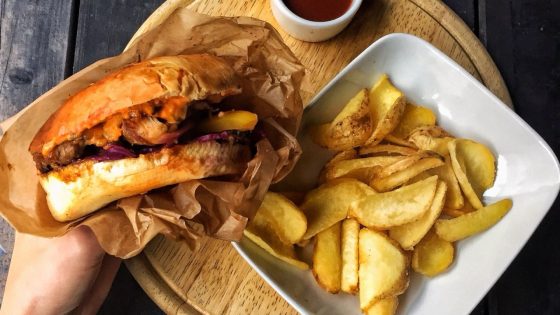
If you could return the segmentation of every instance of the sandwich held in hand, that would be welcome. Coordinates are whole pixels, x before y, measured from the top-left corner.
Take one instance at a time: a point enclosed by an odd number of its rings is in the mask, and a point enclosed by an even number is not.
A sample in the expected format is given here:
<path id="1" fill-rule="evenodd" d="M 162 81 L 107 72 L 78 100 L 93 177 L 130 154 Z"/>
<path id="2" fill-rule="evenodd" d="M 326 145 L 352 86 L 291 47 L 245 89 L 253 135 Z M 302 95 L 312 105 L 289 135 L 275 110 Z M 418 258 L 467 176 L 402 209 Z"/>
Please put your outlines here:
<path id="1" fill-rule="evenodd" d="M 36 135 L 29 148 L 38 169 L 41 184 L 47 195 L 48 204 L 54 218 L 60 221 L 68 221 L 84 216 L 116 200 L 185 181 L 220 176 L 239 176 L 244 172 L 247 163 L 252 157 L 254 140 L 259 138 L 261 134 L 254 132 L 258 121 L 257 114 L 233 108 L 221 102 L 227 97 L 241 93 L 241 82 L 232 68 L 221 58 L 205 54 L 158 57 L 131 65 L 112 73 L 69 98 L 46 122 Z"/>
<path id="2" fill-rule="evenodd" d="M 0 213 L 17 231 L 44 237 L 60 236 L 81 225 L 88 225 L 106 253 L 123 258 L 135 256 L 158 234 L 187 243 L 190 248 L 197 248 L 202 235 L 231 241 L 240 240 L 248 221 L 253 218 L 270 185 L 281 180 L 291 170 L 301 154 L 301 149 L 295 137 L 301 120 L 303 106 L 300 91 L 305 69 L 270 25 L 258 19 L 214 17 L 198 14 L 186 8 L 178 8 L 156 25 L 151 26 L 120 55 L 98 61 L 68 78 L 34 101 L 4 134 L 0 142 Z M 242 42 L 247 46 L 232 44 Z"/>

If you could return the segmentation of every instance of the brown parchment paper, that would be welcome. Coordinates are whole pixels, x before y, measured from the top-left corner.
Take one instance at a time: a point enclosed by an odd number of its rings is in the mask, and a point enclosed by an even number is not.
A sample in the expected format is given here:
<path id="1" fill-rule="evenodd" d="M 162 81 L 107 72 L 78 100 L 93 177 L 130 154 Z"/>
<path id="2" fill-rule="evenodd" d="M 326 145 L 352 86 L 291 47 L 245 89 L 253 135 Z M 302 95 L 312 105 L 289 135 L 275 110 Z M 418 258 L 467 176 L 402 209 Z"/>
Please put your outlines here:
<path id="1" fill-rule="evenodd" d="M 253 216 L 270 184 L 283 178 L 292 168 L 301 153 L 300 147 L 294 137 L 301 119 L 302 103 L 299 91 L 304 74 L 304 68 L 271 26 L 262 21 L 247 17 L 231 18 L 210 17 L 193 12 L 185 8 L 179 8 L 157 26 L 136 39 L 123 54 L 98 61 L 67 79 L 37 99 L 4 135 L 0 143 L 0 213 L 17 231 L 47 237 L 59 236 L 79 225 L 87 225 L 91 228 L 102 246 L 108 253 L 125 259 L 139 253 L 152 238 L 160 233 L 172 238 L 186 241 L 192 249 L 197 247 L 199 237 L 206 235 L 226 240 L 239 240 L 248 219 Z M 111 72 L 133 62 L 164 55 L 192 54 L 193 53 L 208 53 L 224 57 L 243 79 L 243 93 L 226 101 L 257 113 L 266 137 L 257 143 L 256 155 L 248 164 L 245 172 L 237 181 L 195 180 L 182 183 L 166 191 L 127 198 L 111 204 L 87 217 L 72 222 L 62 223 L 55 221 L 48 210 L 44 193 L 38 182 L 35 166 L 27 149 L 36 132 L 47 119 L 68 97 Z"/>

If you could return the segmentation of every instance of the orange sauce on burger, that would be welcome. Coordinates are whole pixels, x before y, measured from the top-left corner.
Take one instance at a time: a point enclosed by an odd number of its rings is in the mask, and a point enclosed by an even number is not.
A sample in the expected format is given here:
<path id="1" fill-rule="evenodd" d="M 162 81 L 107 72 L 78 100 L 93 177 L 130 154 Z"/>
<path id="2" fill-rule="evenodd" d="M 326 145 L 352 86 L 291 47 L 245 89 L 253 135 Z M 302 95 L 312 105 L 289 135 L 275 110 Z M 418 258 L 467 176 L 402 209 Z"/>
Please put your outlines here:
<path id="1" fill-rule="evenodd" d="M 284 2 L 291 11 L 297 15 L 307 20 L 321 22 L 333 20 L 343 15 L 350 7 L 352 0 L 284 0 Z"/>

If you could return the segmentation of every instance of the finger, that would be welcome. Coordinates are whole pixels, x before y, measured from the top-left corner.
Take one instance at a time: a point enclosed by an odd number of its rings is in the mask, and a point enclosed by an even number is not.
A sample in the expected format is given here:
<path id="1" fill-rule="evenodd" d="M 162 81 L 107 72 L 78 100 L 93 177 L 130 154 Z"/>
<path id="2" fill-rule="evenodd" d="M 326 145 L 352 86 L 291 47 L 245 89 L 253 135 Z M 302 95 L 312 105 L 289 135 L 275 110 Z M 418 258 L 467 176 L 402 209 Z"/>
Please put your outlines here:
<path id="1" fill-rule="evenodd" d="M 76 309 L 75 313 L 85 315 L 96 314 L 107 296 L 121 263 L 121 259 L 109 255 L 105 255 L 98 276 L 90 290 L 84 297 L 80 306 Z"/>

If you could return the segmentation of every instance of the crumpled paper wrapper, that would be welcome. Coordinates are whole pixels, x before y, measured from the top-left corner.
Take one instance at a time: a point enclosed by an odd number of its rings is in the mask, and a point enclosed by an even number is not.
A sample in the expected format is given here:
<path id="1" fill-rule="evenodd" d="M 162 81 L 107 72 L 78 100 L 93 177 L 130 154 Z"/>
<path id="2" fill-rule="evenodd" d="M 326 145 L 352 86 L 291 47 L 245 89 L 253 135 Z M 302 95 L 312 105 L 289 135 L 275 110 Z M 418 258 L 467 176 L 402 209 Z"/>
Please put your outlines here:
<path id="1" fill-rule="evenodd" d="M 180 7 L 157 26 L 136 39 L 122 55 L 99 61 L 67 79 L 37 99 L 4 135 L 0 144 L 0 213 L 17 231 L 47 237 L 59 236 L 80 225 L 90 226 L 106 253 L 123 258 L 131 257 L 140 252 L 151 239 L 160 233 L 174 239 L 186 241 L 192 249 L 196 248 L 200 237 L 206 235 L 226 240 L 239 240 L 246 223 L 253 216 L 270 184 L 279 181 L 292 169 L 302 151 L 294 137 L 299 125 L 303 108 L 299 92 L 305 69 L 283 42 L 279 34 L 265 22 L 247 17 L 231 18 L 219 18 L 202 15 Z M 79 220 L 63 223 L 55 221 L 48 210 L 44 192 L 38 182 L 36 169 L 28 149 L 30 142 L 43 123 L 68 97 L 111 72 L 131 63 L 157 56 L 206 53 L 224 57 L 243 79 L 243 93 L 226 101 L 258 114 L 266 137 L 257 143 L 256 155 L 248 164 L 245 173 L 234 183 L 209 179 L 188 181 L 166 190 L 123 199 Z"/>

